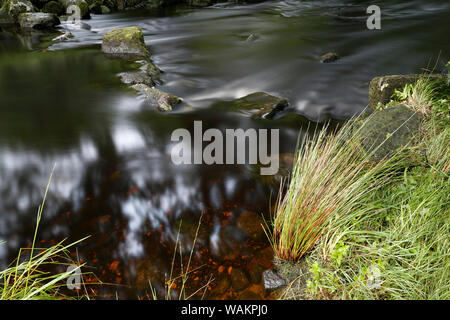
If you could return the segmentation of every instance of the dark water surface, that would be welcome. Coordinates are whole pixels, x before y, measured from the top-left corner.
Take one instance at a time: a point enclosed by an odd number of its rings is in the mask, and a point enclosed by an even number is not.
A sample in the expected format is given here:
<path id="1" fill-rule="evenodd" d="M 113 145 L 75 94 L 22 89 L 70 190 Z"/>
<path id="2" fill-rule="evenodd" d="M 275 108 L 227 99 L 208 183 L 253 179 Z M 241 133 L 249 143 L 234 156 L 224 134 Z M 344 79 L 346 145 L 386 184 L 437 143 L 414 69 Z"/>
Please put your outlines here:
<path id="1" fill-rule="evenodd" d="M 368 102 L 368 82 L 376 75 L 420 72 L 422 67 L 433 66 L 439 56 L 438 71 L 450 57 L 450 4 L 445 1 L 379 1 L 383 18 L 381 31 L 370 31 L 365 27 L 367 1 L 273 1 L 244 6 L 220 4 L 210 8 L 127 12 L 94 17 L 87 22 L 91 30 L 70 27 L 75 37 L 66 42 L 54 44 L 42 52 L 47 45 L 39 42 L 53 35 L 25 34 L 7 30 L 0 30 L 0 238 L 8 242 L 0 247 L 0 266 L 16 257 L 18 248 L 29 245 L 34 230 L 36 210 L 41 201 L 53 164 L 57 165 L 47 201 L 39 236 L 44 245 L 68 237 L 71 242 L 91 234 L 89 239 L 78 246 L 79 255 L 102 281 L 124 286 L 105 286 L 98 290 L 99 297 L 138 298 L 150 292 L 149 279 L 158 290 L 164 286 L 165 273 L 169 274 L 178 227 L 181 220 L 180 241 L 186 264 L 200 216 L 204 214 L 193 258 L 194 267 L 202 266 L 191 278 L 188 291 L 192 292 L 204 285 L 211 275 L 215 278 L 207 298 L 264 298 L 259 280 L 262 270 L 271 266 L 272 253 L 263 236 L 250 237 L 240 228 L 252 212 L 268 217 L 278 186 L 276 179 L 260 179 L 257 168 L 245 165 L 227 166 L 174 166 L 170 159 L 170 133 L 177 128 L 192 129 L 194 120 L 203 120 L 204 128 L 280 128 L 280 151 L 287 160 L 294 150 L 299 132 L 306 132 L 310 120 L 343 119 L 362 111 Z M 104 33 L 113 27 L 141 26 L 154 61 L 164 72 L 160 88 L 184 98 L 185 103 L 168 115 L 143 108 L 139 99 L 122 85 L 115 75 L 129 68 L 125 63 L 105 59 L 99 49 Z M 259 121 L 214 108 L 214 102 L 237 98 L 256 91 L 263 91 L 288 98 L 291 106 L 276 119 Z M 318 63 L 319 56 L 328 51 L 338 52 L 343 58 L 334 64 Z M 250 33 L 258 36 L 255 42 L 245 42 Z M 243 271 L 249 282 L 241 280 Z M 175 273 L 180 271 L 178 258 Z"/>

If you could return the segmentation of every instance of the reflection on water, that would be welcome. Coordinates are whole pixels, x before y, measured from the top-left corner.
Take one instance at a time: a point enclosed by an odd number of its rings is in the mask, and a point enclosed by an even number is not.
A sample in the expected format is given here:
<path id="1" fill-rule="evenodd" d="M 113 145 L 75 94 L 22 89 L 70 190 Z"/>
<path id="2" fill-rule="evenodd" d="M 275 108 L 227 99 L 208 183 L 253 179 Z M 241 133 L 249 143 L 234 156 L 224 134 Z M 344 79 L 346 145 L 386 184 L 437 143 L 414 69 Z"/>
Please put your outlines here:
<path id="1" fill-rule="evenodd" d="M 24 48 L 36 47 L 36 34 L 18 37 L 9 31 L 0 32 L 0 238 L 9 241 L 7 246 L 0 246 L 0 265 L 13 259 L 19 247 L 29 245 L 34 228 L 36 209 L 41 200 L 52 166 L 57 164 L 40 229 L 40 238 L 47 242 L 68 237 L 70 241 L 91 235 L 78 249 L 82 259 L 95 268 L 94 272 L 102 281 L 125 286 L 103 286 L 98 293 L 105 297 L 137 298 L 149 293 L 148 280 L 161 292 L 169 273 L 180 223 L 180 242 L 185 266 L 195 237 L 198 222 L 203 212 L 203 218 L 194 252 L 194 268 L 202 267 L 192 275 L 188 291 L 192 292 L 206 283 L 211 275 L 215 279 L 206 297 L 214 298 L 265 298 L 260 282 L 261 272 L 271 266 L 272 252 L 259 228 L 260 216 L 269 217 L 271 201 L 276 195 L 278 179 L 260 179 L 252 166 L 174 166 L 170 159 L 170 133 L 177 128 L 192 130 L 193 120 L 202 120 L 205 128 L 280 128 L 280 152 L 286 154 L 294 151 L 299 132 L 304 133 L 309 125 L 307 119 L 344 118 L 361 111 L 367 103 L 367 82 L 375 75 L 414 72 L 440 54 L 444 62 L 450 57 L 450 45 L 447 40 L 449 5 L 435 0 L 426 3 L 382 1 L 383 15 L 382 33 L 365 30 L 365 4 L 361 1 L 330 1 L 274 1 L 248 6 L 221 4 L 210 8 L 160 12 L 137 11 L 94 17 L 89 23 L 93 28 L 72 30 L 75 38 L 51 46 L 48 52 L 26 52 Z M 98 50 L 102 36 L 109 28 L 141 25 L 154 62 L 164 70 L 162 89 L 183 97 L 186 103 L 168 115 L 145 109 L 135 95 L 122 87 L 115 75 L 127 69 L 127 64 L 105 59 Z M 292 105 L 275 120 L 251 120 L 244 116 L 214 109 L 217 101 L 236 98 L 255 91 L 264 91 L 288 98 Z M 343 57 L 338 63 L 326 65 L 317 62 L 317 58 L 326 51 L 338 51 Z M 245 41 L 251 33 L 258 35 L 253 43 Z M 177 257 L 175 274 L 180 271 L 180 262 Z"/>

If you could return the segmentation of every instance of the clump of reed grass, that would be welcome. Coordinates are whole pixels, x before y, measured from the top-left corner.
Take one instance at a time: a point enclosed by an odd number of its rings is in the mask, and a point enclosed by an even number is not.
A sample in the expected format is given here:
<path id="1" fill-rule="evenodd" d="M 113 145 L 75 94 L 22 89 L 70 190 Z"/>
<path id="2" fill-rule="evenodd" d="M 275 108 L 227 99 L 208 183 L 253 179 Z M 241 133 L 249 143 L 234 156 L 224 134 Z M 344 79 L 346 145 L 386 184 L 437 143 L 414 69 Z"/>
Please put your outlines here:
<path id="1" fill-rule="evenodd" d="M 296 160 L 287 193 L 279 197 L 276 207 L 276 211 L 270 236 L 271 243 L 278 258 L 289 261 L 297 261 L 310 251 L 331 226 L 368 213 L 372 209 L 366 206 L 364 202 L 368 194 L 381 187 L 389 178 L 389 174 L 395 166 L 393 161 L 388 159 L 377 163 L 372 162 L 371 155 L 377 148 L 370 153 L 366 153 L 361 147 L 362 138 L 359 133 L 350 122 L 333 134 L 328 134 L 326 127 L 305 140 L 298 150 L 296 156 Z"/>

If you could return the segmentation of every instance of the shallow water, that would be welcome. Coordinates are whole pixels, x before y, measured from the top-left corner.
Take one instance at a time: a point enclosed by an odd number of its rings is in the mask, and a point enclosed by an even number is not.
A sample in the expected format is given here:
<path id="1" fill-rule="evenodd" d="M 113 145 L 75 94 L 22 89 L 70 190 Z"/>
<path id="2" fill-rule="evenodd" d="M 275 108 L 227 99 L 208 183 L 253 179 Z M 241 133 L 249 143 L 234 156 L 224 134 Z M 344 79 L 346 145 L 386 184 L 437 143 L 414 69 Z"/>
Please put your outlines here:
<path id="1" fill-rule="evenodd" d="M 182 8 L 159 11 L 136 11 L 97 16 L 85 22 L 92 26 L 90 30 L 66 26 L 76 36 L 68 41 L 52 45 L 43 53 L 38 33 L 17 35 L 3 29 L 0 34 L 0 238 L 8 241 L 7 246 L 0 246 L 0 261 L 3 265 L 14 258 L 18 248 L 30 244 L 35 222 L 35 213 L 41 200 L 53 165 L 57 164 L 40 228 L 40 238 L 45 240 L 44 244 L 67 237 L 73 241 L 90 234 L 92 236 L 78 247 L 79 255 L 102 281 L 121 285 L 102 286 L 97 293 L 102 297 L 137 298 L 150 293 L 148 279 L 159 290 L 164 286 L 164 274 L 169 273 L 179 224 L 182 220 L 180 240 L 184 257 L 188 258 L 198 222 L 203 211 L 203 221 L 194 253 L 194 267 L 201 266 L 189 285 L 191 291 L 203 286 L 212 274 L 215 279 L 207 296 L 213 298 L 265 297 L 258 279 L 263 269 L 271 266 L 272 253 L 264 239 L 251 239 L 238 227 L 241 214 L 251 211 L 268 217 L 277 189 L 277 181 L 268 181 L 255 174 L 255 168 L 247 165 L 225 166 L 174 166 L 170 160 L 170 133 L 177 128 L 192 129 L 194 120 L 203 120 L 204 128 L 280 128 L 281 153 L 293 153 L 299 132 L 306 132 L 309 120 L 344 119 L 363 111 L 368 101 L 368 82 L 376 75 L 419 72 L 421 68 L 435 66 L 439 71 L 450 57 L 449 32 L 450 4 L 440 1 L 382 1 L 382 31 L 370 31 L 365 28 L 366 1 L 272 1 L 246 6 L 223 4 L 201 9 Z M 170 114 L 162 114 L 142 107 L 140 100 L 123 86 L 115 75 L 127 69 L 126 64 L 104 58 L 99 49 L 103 34 L 113 27 L 141 26 L 154 63 L 164 71 L 161 89 L 179 95 L 186 102 Z M 288 98 L 291 106 L 274 120 L 256 121 L 215 107 L 215 102 L 234 99 L 256 91 L 263 91 Z M 239 290 L 228 285 L 233 269 L 243 271 L 256 283 Z M 319 55 L 330 51 L 338 52 L 343 58 L 334 64 L 318 63 Z M 256 42 L 245 41 L 251 33 L 257 36 Z M 175 272 L 180 271 L 178 258 Z"/>

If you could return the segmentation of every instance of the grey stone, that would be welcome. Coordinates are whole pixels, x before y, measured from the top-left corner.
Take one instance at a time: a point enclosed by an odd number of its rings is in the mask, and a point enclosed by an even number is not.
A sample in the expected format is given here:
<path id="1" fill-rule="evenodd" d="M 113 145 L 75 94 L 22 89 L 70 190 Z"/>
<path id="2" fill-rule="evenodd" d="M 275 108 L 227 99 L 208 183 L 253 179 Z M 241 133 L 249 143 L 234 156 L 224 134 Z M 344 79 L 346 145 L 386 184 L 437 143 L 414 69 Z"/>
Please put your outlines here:
<path id="1" fill-rule="evenodd" d="M 18 19 L 20 14 L 24 13 L 35 12 L 35 8 L 31 2 L 27 0 L 5 0 L 0 10 L 0 24 L 11 24 L 18 23 Z"/>
<path id="2" fill-rule="evenodd" d="M 267 290 L 275 290 L 281 288 L 286 285 L 286 281 L 276 274 L 276 273 L 269 269 L 263 272 L 263 276 L 264 288 Z"/>

